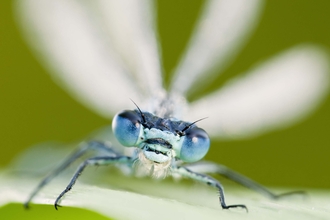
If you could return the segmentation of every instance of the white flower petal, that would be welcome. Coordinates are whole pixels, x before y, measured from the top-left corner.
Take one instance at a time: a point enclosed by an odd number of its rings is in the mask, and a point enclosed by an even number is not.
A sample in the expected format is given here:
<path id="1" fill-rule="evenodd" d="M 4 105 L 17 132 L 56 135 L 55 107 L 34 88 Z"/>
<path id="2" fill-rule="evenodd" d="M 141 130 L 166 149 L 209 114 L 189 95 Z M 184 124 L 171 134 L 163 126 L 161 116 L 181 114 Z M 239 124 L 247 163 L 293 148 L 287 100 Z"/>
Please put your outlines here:
<path id="1" fill-rule="evenodd" d="M 38 0 L 19 0 L 18 5 L 18 20 L 29 42 L 38 53 L 39 57 L 46 65 L 52 69 L 53 76 L 78 99 L 94 110 L 105 116 L 111 116 L 118 111 L 132 106 L 129 97 L 139 103 L 150 94 L 141 97 L 142 89 L 141 83 L 144 83 L 144 88 L 151 88 L 149 81 L 155 81 L 154 85 L 158 86 L 161 84 L 159 68 L 157 61 L 157 49 L 151 26 L 151 7 L 146 1 L 128 8 L 124 1 L 113 1 L 114 8 L 121 7 L 121 11 L 112 16 L 118 26 L 118 18 L 129 30 L 123 30 L 109 38 L 107 35 L 112 27 L 109 23 L 102 23 L 103 19 L 100 14 L 104 15 L 103 7 L 108 9 L 110 2 L 106 3 L 102 1 L 92 2 L 69 0 L 46 1 Z M 141 78 L 135 79 L 129 74 L 131 68 L 136 68 L 146 73 L 145 82 Z M 128 46 L 121 54 L 117 54 L 117 49 L 121 50 L 126 42 Z M 134 57 L 127 56 L 127 52 L 131 46 Z M 138 53 L 144 59 L 135 59 Z M 113 39 L 118 43 L 116 48 L 114 44 Z M 127 23 L 131 25 L 135 29 L 130 29 Z M 156 71 L 154 75 L 150 76 L 152 71 Z M 140 66 L 134 66 L 141 61 Z M 130 42 L 133 37 L 136 41 Z M 148 40 L 153 41 L 147 45 Z M 130 13 L 122 12 L 126 10 Z"/>
<path id="2" fill-rule="evenodd" d="M 209 116 L 209 120 L 204 120 L 198 123 L 212 136 L 222 138 L 238 138 L 249 137 L 266 132 L 273 129 L 286 126 L 299 119 L 315 108 L 315 107 L 325 95 L 329 86 L 329 72 L 326 56 L 323 51 L 315 47 L 309 46 L 300 46 L 285 52 L 270 60 L 251 71 L 245 77 L 236 79 L 220 90 L 206 97 L 191 104 L 191 108 L 188 114 L 188 118 L 193 119 Z"/>
<path id="3" fill-rule="evenodd" d="M 183 59 L 174 74 L 176 74 L 172 83 L 172 89 L 174 92 L 185 93 L 190 89 L 194 89 L 193 84 L 198 81 L 199 88 L 202 82 L 207 79 L 210 80 L 210 75 L 205 77 L 206 72 L 215 67 L 223 68 L 227 66 L 241 47 L 243 44 L 247 34 L 252 30 L 256 23 L 262 5 L 262 1 L 258 0 L 234 0 L 228 1 L 210 0 L 206 6 L 204 11 L 201 17 L 195 32 L 190 42 L 189 47 Z M 203 75 L 203 79 L 199 78 Z"/>
<path id="4" fill-rule="evenodd" d="M 217 191 L 209 186 L 202 184 L 187 184 L 187 182 L 155 181 L 148 178 L 136 178 L 120 175 L 112 169 L 110 170 L 105 167 L 94 168 L 86 169 L 70 192 L 66 194 L 60 202 L 64 209 L 68 207 L 78 207 L 94 211 L 112 219 L 135 219 L 151 220 L 186 219 L 242 219 L 242 215 L 246 219 L 278 219 L 283 216 L 287 219 L 296 219 L 297 215 L 299 220 L 312 219 L 329 219 L 329 212 L 330 204 L 328 191 L 307 191 L 311 198 L 306 200 L 299 198 L 279 201 L 261 197 L 253 191 L 240 188 L 230 187 L 226 192 L 226 199 L 228 204 L 245 204 L 249 210 L 247 214 L 244 209 L 223 210 L 220 206 Z M 22 208 L 24 203 L 45 173 L 39 171 L 45 171 L 45 167 L 50 168 L 49 162 L 62 161 L 64 150 L 57 147 L 48 149 L 44 147 L 29 150 L 21 155 L 16 162 L 6 169 L 0 171 L 0 208 L 10 203 L 20 203 Z M 28 212 L 36 212 L 35 204 L 48 204 L 53 212 L 56 212 L 53 205 L 56 197 L 60 192 L 64 190 L 79 163 L 71 165 L 69 171 L 63 173 L 48 184 L 32 201 L 31 208 Z M 284 190 L 275 189 L 276 193 Z"/>
<path id="5" fill-rule="evenodd" d="M 100 16 L 100 23 L 105 22 L 104 26 L 116 52 L 121 55 L 124 60 L 125 65 L 134 76 L 141 89 L 147 94 L 158 91 L 162 88 L 162 76 L 160 68 L 160 63 L 159 54 L 157 50 L 158 44 L 156 37 L 156 22 L 154 14 L 154 6 L 150 0 L 137 1 L 125 0 L 118 1 L 100 0 L 96 0 L 97 12 Z"/>
<path id="6" fill-rule="evenodd" d="M 253 191 L 240 188 L 230 187 L 226 192 L 226 199 L 228 204 L 245 204 L 249 210 L 247 214 L 244 209 L 223 210 L 219 203 L 218 195 L 215 189 L 203 184 L 187 184 L 187 182 L 155 181 L 148 178 L 136 178 L 120 175 L 112 169 L 100 166 L 96 169 L 86 169 L 70 192 L 66 194 L 60 202 L 64 209 L 68 207 L 78 207 L 94 211 L 112 219 L 135 219 L 151 220 L 186 219 L 242 219 L 242 215 L 246 219 L 278 219 L 283 216 L 287 219 L 294 219 L 298 216 L 298 220 L 313 219 L 329 219 L 329 212 L 330 204 L 328 191 L 307 191 L 311 198 L 306 200 L 299 198 L 279 201 L 261 197 Z M 54 168 L 53 162 L 63 160 L 64 151 L 69 149 L 63 147 L 62 149 L 57 146 L 47 146 L 32 148 L 23 153 L 6 169 L 0 171 L 0 208 L 10 203 L 21 203 L 21 210 L 25 201 L 44 175 L 48 168 Z M 31 208 L 28 212 L 35 212 L 35 204 L 49 204 L 52 211 L 56 212 L 53 206 L 55 198 L 65 187 L 69 182 L 72 175 L 79 163 L 75 163 L 66 171 L 49 183 L 32 201 Z M 276 193 L 284 190 L 275 189 Z"/>

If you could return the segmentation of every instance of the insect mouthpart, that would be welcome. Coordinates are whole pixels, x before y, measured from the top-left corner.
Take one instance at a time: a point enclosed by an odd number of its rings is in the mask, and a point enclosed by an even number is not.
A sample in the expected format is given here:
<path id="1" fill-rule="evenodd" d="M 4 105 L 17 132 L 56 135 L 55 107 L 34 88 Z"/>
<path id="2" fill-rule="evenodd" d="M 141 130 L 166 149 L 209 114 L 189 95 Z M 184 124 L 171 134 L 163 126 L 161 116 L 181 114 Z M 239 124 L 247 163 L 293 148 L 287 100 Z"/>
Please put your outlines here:
<path id="1" fill-rule="evenodd" d="M 168 149 L 172 149 L 172 144 L 171 144 L 167 141 L 161 138 L 153 138 L 151 139 L 147 139 L 145 142 L 145 143 L 153 145 L 159 145 L 163 147 Z"/>
<path id="2" fill-rule="evenodd" d="M 163 163 L 167 162 L 172 159 L 172 153 L 171 146 L 169 143 L 162 139 L 150 139 L 146 141 L 144 147 L 142 148 L 144 156 L 149 160 L 158 163 Z"/>

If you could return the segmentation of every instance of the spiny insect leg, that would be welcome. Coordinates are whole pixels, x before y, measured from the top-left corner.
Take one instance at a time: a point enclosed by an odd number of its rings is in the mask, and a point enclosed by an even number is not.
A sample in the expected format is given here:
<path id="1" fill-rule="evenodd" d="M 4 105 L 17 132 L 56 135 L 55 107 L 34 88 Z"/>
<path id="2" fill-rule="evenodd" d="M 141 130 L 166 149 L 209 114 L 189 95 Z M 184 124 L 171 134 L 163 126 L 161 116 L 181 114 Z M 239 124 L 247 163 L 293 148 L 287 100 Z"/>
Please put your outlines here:
<path id="1" fill-rule="evenodd" d="M 210 162 L 207 162 L 203 161 L 205 162 L 200 162 L 193 164 L 187 165 L 186 167 L 195 171 L 195 170 L 202 173 L 217 174 L 225 177 L 235 182 L 253 190 L 268 197 L 272 199 L 278 199 L 286 196 L 300 194 L 305 194 L 305 192 L 303 191 L 294 191 L 280 194 L 276 194 L 272 192 L 268 189 L 262 185 L 245 176 L 238 173 L 234 171 L 223 165 L 218 164 Z"/>
<path id="2" fill-rule="evenodd" d="M 221 205 L 223 209 L 238 208 L 242 208 L 248 211 L 247 207 L 245 205 L 241 204 L 227 205 L 225 201 L 224 190 L 222 186 L 218 181 L 211 177 L 206 175 L 194 172 L 189 169 L 185 167 L 178 167 L 176 168 L 172 168 L 172 172 L 178 173 L 179 174 L 185 177 L 204 183 L 213 187 L 217 188 L 219 192 L 219 200 Z"/>
<path id="3" fill-rule="evenodd" d="M 61 199 L 67 192 L 71 190 L 75 183 L 78 178 L 86 167 L 86 166 L 90 165 L 94 166 L 105 165 L 120 163 L 130 163 L 132 159 L 131 157 L 123 156 L 105 156 L 101 157 L 97 157 L 91 158 L 86 160 L 82 163 L 80 165 L 67 186 L 64 191 L 62 191 L 60 195 L 57 198 L 54 204 L 56 210 L 60 207 L 58 203 Z"/>
<path id="4" fill-rule="evenodd" d="M 87 152 L 92 151 L 103 152 L 109 155 L 119 156 L 120 155 L 111 148 L 104 143 L 96 141 L 90 141 L 88 142 L 84 142 L 81 144 L 82 146 L 72 153 L 66 160 L 62 162 L 62 164 L 46 176 L 37 186 L 30 195 L 24 204 L 24 208 L 29 208 L 29 204 L 30 202 L 41 189 L 49 182 L 64 170 L 71 164 Z"/>

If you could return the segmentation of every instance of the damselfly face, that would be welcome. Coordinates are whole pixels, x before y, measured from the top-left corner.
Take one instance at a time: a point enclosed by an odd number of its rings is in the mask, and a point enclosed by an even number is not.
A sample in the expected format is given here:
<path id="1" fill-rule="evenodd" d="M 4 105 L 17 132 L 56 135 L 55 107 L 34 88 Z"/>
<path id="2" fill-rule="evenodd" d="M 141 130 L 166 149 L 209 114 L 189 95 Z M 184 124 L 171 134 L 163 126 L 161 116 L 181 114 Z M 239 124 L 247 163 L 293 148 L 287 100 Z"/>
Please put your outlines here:
<path id="1" fill-rule="evenodd" d="M 114 118 L 112 126 L 114 134 L 117 139 L 123 146 L 130 147 L 136 147 L 139 149 L 138 158 L 142 168 L 146 169 L 148 173 L 157 167 L 155 174 L 156 173 L 166 173 L 169 166 L 177 160 L 181 160 L 184 162 L 194 162 L 198 161 L 204 157 L 209 149 L 210 143 L 207 133 L 202 129 L 197 127 L 194 123 L 190 123 L 170 118 L 160 118 L 148 112 L 141 112 L 137 110 L 133 111 L 127 110 L 117 114 Z M 164 175 L 154 174 L 153 176 L 159 177 Z"/>

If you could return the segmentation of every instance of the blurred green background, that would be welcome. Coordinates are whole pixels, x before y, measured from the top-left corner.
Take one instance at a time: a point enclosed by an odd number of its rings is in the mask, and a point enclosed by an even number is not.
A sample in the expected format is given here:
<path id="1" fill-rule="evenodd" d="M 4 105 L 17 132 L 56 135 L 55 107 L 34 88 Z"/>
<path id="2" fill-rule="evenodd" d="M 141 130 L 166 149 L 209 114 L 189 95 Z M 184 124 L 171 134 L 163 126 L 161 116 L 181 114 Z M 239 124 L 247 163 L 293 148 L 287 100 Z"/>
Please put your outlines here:
<path id="1" fill-rule="evenodd" d="M 1 102 L 0 115 L 1 128 L 0 149 L 0 167 L 8 164 L 15 155 L 34 144 L 51 140 L 56 140 L 68 142 L 80 139 L 99 127 L 109 124 L 109 120 L 105 119 L 90 111 L 73 99 L 63 90 L 52 81 L 45 68 L 36 60 L 29 48 L 25 43 L 16 24 L 13 9 L 13 1 L 0 1 L 0 98 Z M 330 166 L 330 134 L 330 95 L 321 106 L 307 118 L 287 129 L 273 132 L 254 139 L 239 141 L 213 141 L 211 151 L 205 158 L 226 165 L 266 185 L 299 188 L 330 188 L 330 175 L 328 174 Z M 259 62 L 277 53 L 300 43 L 314 43 L 323 46 L 327 50 L 330 46 L 330 1 L 326 0 L 306 1 L 293 1 L 279 0 L 267 2 L 256 30 L 235 61 L 212 85 L 219 86 L 231 77 L 240 74 Z M 188 40 L 203 1 L 188 1 L 169 0 L 157 2 L 159 32 L 162 48 L 162 53 L 164 68 L 167 73 L 174 68 Z"/>

